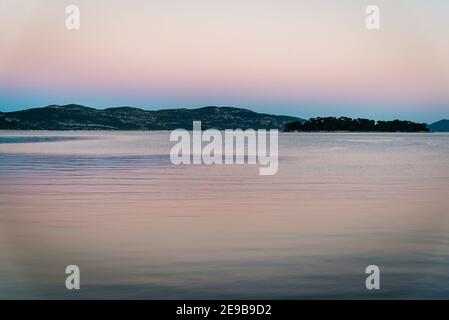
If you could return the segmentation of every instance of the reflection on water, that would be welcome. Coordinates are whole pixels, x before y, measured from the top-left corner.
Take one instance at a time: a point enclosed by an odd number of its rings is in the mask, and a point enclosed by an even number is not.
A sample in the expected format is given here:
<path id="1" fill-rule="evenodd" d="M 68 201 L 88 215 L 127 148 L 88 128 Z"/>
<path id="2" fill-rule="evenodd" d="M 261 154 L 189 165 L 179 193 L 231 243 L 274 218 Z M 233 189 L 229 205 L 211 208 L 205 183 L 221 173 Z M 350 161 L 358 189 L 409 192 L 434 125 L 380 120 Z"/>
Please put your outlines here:
<path id="1" fill-rule="evenodd" d="M 0 144 L 15 143 L 22 143 L 45 142 L 57 142 L 66 141 L 81 140 L 85 140 L 90 139 L 90 137 L 80 136 L 28 136 L 13 135 L 11 136 L 0 136 Z"/>
<path id="2" fill-rule="evenodd" d="M 173 166 L 169 159 L 169 132 L 11 132 L 1 133 L 0 157 L 0 298 L 290 298 L 449 298 L 449 224 L 447 207 L 449 202 L 449 134 L 280 134 L 280 158 L 278 175 L 259 177 L 258 166 L 245 165 L 211 166 Z M 76 263 L 81 269 L 81 292 L 72 292 L 65 289 L 65 266 Z M 376 263 L 381 269 L 381 290 L 373 293 L 365 289 L 365 266 Z"/>

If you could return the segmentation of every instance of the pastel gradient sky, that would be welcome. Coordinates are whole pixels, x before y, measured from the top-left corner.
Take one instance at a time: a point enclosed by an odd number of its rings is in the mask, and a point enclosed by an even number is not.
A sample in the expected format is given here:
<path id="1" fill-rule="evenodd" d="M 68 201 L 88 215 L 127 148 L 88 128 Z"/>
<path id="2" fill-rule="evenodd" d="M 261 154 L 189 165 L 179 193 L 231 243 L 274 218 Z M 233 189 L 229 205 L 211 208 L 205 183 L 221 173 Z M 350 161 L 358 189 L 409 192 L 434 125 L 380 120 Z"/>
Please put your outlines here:
<path id="1" fill-rule="evenodd" d="M 269 0 L 73 0 L 0 0 L 0 111 L 8 111 L 52 104 L 78 103 L 98 108 L 127 105 L 150 109 L 223 105 L 249 108 L 256 111 L 307 117 L 327 115 L 390 119 L 397 118 L 429 122 L 449 117 L 449 1 L 445 0 L 337 0 L 331 1 Z M 365 7 L 376 3 L 381 9 L 381 31 L 368 31 L 365 27 Z M 81 31 L 70 31 L 65 28 L 65 7 L 69 4 L 79 5 L 81 12 Z"/>

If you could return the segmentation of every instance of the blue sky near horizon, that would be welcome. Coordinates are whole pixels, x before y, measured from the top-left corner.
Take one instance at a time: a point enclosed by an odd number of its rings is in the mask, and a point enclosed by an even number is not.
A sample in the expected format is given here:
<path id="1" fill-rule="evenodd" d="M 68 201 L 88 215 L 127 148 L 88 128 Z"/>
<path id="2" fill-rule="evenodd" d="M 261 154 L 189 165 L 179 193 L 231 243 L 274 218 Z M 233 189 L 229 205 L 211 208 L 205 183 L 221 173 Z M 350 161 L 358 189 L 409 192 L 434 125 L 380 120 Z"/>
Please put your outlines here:
<path id="1" fill-rule="evenodd" d="M 7 112 L 48 105 L 74 103 L 99 108 L 119 106 L 130 106 L 153 110 L 184 107 L 200 107 L 209 105 L 243 107 L 259 112 L 290 115 L 306 118 L 318 116 L 342 116 L 370 118 L 380 120 L 404 119 L 430 123 L 449 116 L 449 2 L 441 0 L 420 0 L 374 1 L 381 9 L 381 31 L 368 31 L 365 27 L 365 10 L 373 1 L 343 0 L 339 1 L 247 0 L 210 1 L 202 0 L 100 0 L 96 1 L 78 0 L 71 1 L 31 0 L 24 1 L 2 0 L 0 6 L 0 111 Z M 78 4 L 81 11 L 81 30 L 71 32 L 65 28 L 65 6 L 69 4 Z"/>

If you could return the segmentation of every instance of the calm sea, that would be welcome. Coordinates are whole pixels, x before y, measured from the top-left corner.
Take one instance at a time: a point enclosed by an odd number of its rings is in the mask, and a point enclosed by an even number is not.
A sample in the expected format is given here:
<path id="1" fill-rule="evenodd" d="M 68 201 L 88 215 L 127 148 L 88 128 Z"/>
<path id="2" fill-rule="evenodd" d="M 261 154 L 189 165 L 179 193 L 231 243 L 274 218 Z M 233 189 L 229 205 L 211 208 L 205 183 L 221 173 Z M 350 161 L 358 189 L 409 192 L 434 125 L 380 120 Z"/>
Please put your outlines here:
<path id="1" fill-rule="evenodd" d="M 0 298 L 94 298 L 205 299 L 394 298 L 449 298 L 449 134 L 280 134 L 279 170 L 276 176 L 260 176 L 258 165 L 173 166 L 169 158 L 170 145 L 168 132 L 26 132 L 2 131 L 0 135 Z M 65 287 L 65 267 L 72 264 L 79 265 L 81 272 L 81 291 L 68 291 Z M 381 273 L 381 291 L 368 291 L 365 287 L 365 267 L 373 264 L 379 266 Z"/>

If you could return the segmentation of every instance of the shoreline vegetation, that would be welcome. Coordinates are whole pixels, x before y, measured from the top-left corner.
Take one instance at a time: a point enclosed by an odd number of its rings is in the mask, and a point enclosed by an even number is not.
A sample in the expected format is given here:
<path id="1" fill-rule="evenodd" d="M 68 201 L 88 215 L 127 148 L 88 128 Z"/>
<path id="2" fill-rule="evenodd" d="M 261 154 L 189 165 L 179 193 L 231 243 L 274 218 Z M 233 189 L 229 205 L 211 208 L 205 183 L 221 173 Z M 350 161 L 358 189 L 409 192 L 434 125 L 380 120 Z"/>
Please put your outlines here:
<path id="1" fill-rule="evenodd" d="M 117 107 L 98 109 L 75 104 L 67 105 L 50 105 L 46 107 L 34 108 L 10 112 L 0 112 L 0 130 L 33 130 L 68 131 L 87 130 L 91 131 L 100 130 L 142 131 L 183 129 L 192 130 L 192 121 L 201 121 L 204 130 L 211 129 L 223 130 L 228 129 L 277 129 L 283 132 L 404 132 L 449 132 L 449 120 L 441 120 L 433 124 L 417 123 L 405 120 L 379 121 L 359 118 L 355 119 L 347 117 L 318 117 L 307 120 L 297 117 L 259 113 L 244 108 L 210 106 L 199 108 L 189 108 L 154 110 L 147 110 L 131 107 Z"/>
<path id="2" fill-rule="evenodd" d="M 425 133 L 430 131 L 426 123 L 417 123 L 403 120 L 383 121 L 378 121 L 360 118 L 354 119 L 347 117 L 319 117 L 315 118 L 312 118 L 304 122 L 298 121 L 291 122 L 284 127 L 284 132 L 417 132 L 417 133 L 421 132 Z"/>

